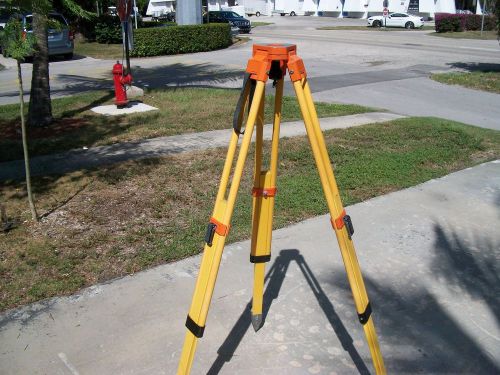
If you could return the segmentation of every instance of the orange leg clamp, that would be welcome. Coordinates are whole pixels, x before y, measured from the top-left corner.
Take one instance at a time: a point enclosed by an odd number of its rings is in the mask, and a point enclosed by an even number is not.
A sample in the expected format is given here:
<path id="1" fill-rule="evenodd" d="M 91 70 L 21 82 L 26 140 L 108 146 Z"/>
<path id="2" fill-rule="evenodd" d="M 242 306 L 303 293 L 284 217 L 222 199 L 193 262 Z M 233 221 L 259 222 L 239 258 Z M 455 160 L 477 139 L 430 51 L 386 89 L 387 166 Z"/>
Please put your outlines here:
<path id="1" fill-rule="evenodd" d="M 346 213 L 345 209 L 344 209 L 339 217 L 335 219 L 331 218 L 331 222 L 334 229 L 338 229 L 338 230 L 342 229 L 345 224 L 344 219 L 345 215 L 346 217 Z"/>
<path id="2" fill-rule="evenodd" d="M 272 188 L 253 188 L 252 191 L 252 196 L 257 197 L 261 196 L 266 197 L 273 197 L 276 195 L 277 189 L 278 188 L 274 187 Z"/>
<path id="3" fill-rule="evenodd" d="M 215 233 L 219 234 L 221 236 L 227 236 L 228 232 L 229 234 L 230 225 L 226 225 L 220 222 L 213 217 L 211 217 L 210 222 L 216 226 L 215 231 Z"/>

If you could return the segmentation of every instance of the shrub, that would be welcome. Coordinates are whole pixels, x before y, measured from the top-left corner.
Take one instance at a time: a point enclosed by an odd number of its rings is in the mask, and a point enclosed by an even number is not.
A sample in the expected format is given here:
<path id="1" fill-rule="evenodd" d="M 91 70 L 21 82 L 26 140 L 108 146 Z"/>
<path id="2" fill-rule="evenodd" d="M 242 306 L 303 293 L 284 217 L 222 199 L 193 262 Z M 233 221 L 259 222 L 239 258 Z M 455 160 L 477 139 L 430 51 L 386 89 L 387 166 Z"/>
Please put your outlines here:
<path id="1" fill-rule="evenodd" d="M 137 57 L 166 55 L 207 51 L 228 47 L 232 42 L 229 24 L 223 24 L 211 23 L 213 24 L 172 26 L 167 27 L 138 29 L 134 31 L 134 48 L 130 54 Z"/>
<path id="2" fill-rule="evenodd" d="M 119 17 L 108 15 L 102 15 L 97 18 L 95 22 L 95 39 L 98 43 L 109 44 L 115 44 L 122 43 L 122 32 L 121 23 Z"/>
<path id="3" fill-rule="evenodd" d="M 460 15 L 455 14 L 439 13 L 435 13 L 435 31 L 439 33 L 444 32 L 456 32 L 463 31 L 463 27 L 461 22 Z"/>
<path id="4" fill-rule="evenodd" d="M 469 14 L 457 14 L 437 13 L 435 16 L 435 28 L 436 32 L 450 32 L 473 31 L 481 29 L 482 17 L 481 15 Z M 496 26 L 496 18 L 493 16 L 485 16 L 483 30 L 495 30 Z"/>
<path id="5" fill-rule="evenodd" d="M 138 24 L 139 28 L 158 28 L 160 27 L 173 26 L 177 24 L 173 22 L 167 22 L 147 21 L 141 21 L 139 25 Z"/>

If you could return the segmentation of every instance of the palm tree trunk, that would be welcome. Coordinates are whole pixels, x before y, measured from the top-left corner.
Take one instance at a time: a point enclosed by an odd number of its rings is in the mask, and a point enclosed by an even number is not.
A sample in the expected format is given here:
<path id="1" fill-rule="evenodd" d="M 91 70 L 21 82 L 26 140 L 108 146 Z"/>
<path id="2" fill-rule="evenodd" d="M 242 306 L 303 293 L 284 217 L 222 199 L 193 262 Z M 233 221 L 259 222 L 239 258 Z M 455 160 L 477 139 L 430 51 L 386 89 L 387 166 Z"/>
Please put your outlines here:
<path id="1" fill-rule="evenodd" d="M 29 161 L 29 156 L 28 151 L 26 130 L 24 114 L 24 94 L 22 76 L 21 69 L 21 65 L 19 60 L 17 60 L 18 76 L 20 103 L 21 128 L 22 132 L 22 142 L 23 146 L 25 167 L 26 179 L 26 184 L 28 196 L 29 205 L 33 221 L 38 221 L 38 217 L 34 203 L 31 186 L 30 168 Z"/>
<path id="2" fill-rule="evenodd" d="M 33 69 L 29 107 L 28 118 L 28 122 L 30 126 L 44 126 L 48 125 L 53 121 L 50 95 L 49 72 L 48 42 L 47 23 L 47 15 L 43 13 L 33 10 L 33 31 L 35 39 L 33 62 Z"/>

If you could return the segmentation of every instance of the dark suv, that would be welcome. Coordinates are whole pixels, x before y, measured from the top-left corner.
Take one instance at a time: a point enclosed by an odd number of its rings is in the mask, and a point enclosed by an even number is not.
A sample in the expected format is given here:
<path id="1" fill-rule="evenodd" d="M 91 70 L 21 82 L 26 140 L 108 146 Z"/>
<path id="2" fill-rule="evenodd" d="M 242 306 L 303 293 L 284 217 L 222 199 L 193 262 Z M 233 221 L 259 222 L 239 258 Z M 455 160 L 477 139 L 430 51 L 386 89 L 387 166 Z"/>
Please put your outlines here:
<path id="1" fill-rule="evenodd" d="M 237 27 L 240 33 L 250 33 L 251 25 L 250 21 L 246 19 L 238 14 L 232 11 L 209 11 L 209 23 L 229 23 L 233 27 Z"/>

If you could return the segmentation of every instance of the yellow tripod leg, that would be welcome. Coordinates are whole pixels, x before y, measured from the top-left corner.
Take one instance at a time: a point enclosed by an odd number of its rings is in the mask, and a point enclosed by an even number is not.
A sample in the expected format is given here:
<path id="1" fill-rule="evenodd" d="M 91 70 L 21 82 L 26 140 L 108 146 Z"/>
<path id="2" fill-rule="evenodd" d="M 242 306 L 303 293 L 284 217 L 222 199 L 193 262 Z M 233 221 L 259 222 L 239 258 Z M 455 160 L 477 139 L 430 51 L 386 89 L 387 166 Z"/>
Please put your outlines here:
<path id="1" fill-rule="evenodd" d="M 320 177 L 328 205 L 333 225 L 337 238 L 353 295 L 360 322 L 363 326 L 370 350 L 376 374 L 385 374 L 386 372 L 371 314 L 371 309 L 351 237 L 353 233 L 352 224 L 343 207 L 322 133 L 319 124 L 311 93 L 306 78 L 293 82 L 302 113 Z"/>
<path id="2" fill-rule="evenodd" d="M 254 177 L 252 227 L 252 234 L 250 262 L 254 263 L 254 279 L 252 305 L 252 324 L 255 331 L 259 330 L 263 323 L 263 300 L 265 273 L 265 263 L 270 261 L 274 205 L 274 201 L 276 192 L 276 179 L 278 160 L 279 131 L 280 127 L 282 98 L 283 90 L 283 78 L 277 82 L 274 111 L 273 131 L 270 163 L 269 170 L 262 171 L 262 139 L 263 131 L 257 128 L 256 147 L 256 157 Z"/>
<path id="3" fill-rule="evenodd" d="M 227 236 L 237 194 L 255 123 L 262 102 L 265 83 L 258 80 L 256 87 L 238 157 L 236 163 L 227 199 L 223 199 L 229 182 L 230 172 L 236 149 L 239 134 L 233 132 L 222 176 L 213 214 L 206 235 L 206 243 L 194 292 L 190 309 L 186 322 L 187 331 L 181 355 L 177 374 L 189 374 L 191 369 L 198 338 L 202 337 L 204 330 L 209 307 L 212 296 L 225 242 Z"/>

